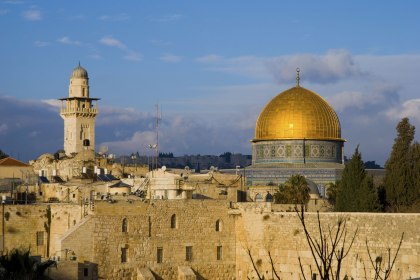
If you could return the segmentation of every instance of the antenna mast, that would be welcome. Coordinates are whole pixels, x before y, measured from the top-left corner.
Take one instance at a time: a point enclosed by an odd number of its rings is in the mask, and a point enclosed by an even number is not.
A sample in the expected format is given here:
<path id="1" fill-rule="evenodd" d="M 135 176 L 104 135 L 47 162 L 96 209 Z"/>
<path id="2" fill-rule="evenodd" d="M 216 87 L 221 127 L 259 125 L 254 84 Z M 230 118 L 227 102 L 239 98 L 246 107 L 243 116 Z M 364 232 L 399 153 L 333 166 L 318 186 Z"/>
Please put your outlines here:
<path id="1" fill-rule="evenodd" d="M 158 167 L 159 149 L 159 123 L 161 119 L 161 117 L 159 115 L 159 105 L 160 104 L 156 103 L 156 170 Z"/>

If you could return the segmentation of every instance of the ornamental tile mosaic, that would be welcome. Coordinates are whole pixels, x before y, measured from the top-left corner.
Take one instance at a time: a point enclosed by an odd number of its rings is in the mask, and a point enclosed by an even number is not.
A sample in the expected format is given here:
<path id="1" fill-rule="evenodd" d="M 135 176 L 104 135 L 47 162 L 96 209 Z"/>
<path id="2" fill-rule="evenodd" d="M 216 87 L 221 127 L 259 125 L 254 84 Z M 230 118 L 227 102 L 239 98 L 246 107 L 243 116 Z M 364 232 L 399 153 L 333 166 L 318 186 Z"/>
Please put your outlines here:
<path id="1" fill-rule="evenodd" d="M 293 157 L 298 157 L 296 158 L 303 157 L 303 145 L 294 145 L 293 148 Z"/>
<path id="2" fill-rule="evenodd" d="M 286 155 L 285 149 L 285 145 L 279 145 L 277 149 L 277 156 L 280 157 L 284 158 Z"/>
<path id="3" fill-rule="evenodd" d="M 267 141 L 255 143 L 253 145 L 253 163 L 266 163 L 287 162 L 291 163 L 296 162 L 332 162 L 341 163 L 342 142 L 309 140 L 304 142 L 299 140 L 290 140 L 286 141 Z"/>
<path id="4" fill-rule="evenodd" d="M 310 157 L 316 158 L 320 157 L 320 145 L 311 145 L 310 148 L 311 146 L 310 151 L 311 149 L 310 153 Z"/>

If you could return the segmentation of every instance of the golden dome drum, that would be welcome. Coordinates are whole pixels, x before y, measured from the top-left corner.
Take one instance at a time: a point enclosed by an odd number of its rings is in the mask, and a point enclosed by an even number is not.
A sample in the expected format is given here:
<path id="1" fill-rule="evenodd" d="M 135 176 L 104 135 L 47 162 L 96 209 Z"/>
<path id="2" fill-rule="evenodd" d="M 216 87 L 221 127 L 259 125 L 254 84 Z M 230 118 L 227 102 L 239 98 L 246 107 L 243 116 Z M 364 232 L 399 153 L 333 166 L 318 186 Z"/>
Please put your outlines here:
<path id="1" fill-rule="evenodd" d="M 295 86 L 279 94 L 268 103 L 260 114 L 256 124 L 255 137 L 254 142 L 269 140 L 305 139 L 320 140 L 331 140 L 346 141 L 341 138 L 341 127 L 337 115 L 331 106 L 320 96 L 316 93 L 299 86 Z"/>

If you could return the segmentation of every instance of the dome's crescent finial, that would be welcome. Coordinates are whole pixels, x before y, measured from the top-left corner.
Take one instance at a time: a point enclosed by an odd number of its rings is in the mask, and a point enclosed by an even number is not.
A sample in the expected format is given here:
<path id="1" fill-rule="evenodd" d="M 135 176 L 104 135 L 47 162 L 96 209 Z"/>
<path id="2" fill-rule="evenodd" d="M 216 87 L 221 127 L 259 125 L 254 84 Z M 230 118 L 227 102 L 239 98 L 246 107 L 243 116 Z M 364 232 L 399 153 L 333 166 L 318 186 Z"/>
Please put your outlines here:
<path id="1" fill-rule="evenodd" d="M 300 69 L 298 68 L 296 68 L 296 87 L 299 87 L 300 85 Z"/>

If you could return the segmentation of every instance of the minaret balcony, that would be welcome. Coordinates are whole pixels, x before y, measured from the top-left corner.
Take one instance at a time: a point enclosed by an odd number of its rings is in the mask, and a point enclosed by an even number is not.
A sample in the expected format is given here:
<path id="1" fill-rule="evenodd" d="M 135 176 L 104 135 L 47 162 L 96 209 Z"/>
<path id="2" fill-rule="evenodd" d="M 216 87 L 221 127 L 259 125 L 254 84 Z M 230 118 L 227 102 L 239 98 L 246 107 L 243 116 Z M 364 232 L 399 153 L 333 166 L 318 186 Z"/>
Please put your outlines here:
<path id="1" fill-rule="evenodd" d="M 61 108 L 60 114 L 62 115 L 75 114 L 83 114 L 96 115 L 98 110 L 96 109 L 98 108 Z"/>

